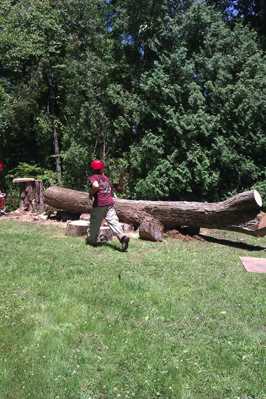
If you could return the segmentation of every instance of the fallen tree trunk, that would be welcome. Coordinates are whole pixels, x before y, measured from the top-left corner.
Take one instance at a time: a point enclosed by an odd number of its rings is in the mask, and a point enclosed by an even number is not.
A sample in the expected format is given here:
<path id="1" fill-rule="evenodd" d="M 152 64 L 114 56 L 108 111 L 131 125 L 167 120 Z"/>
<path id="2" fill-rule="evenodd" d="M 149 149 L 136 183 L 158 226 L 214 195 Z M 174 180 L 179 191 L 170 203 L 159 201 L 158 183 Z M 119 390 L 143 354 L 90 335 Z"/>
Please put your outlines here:
<path id="1" fill-rule="evenodd" d="M 188 202 L 180 201 L 174 202 L 170 201 L 139 201 L 119 199 L 115 199 L 115 207 L 120 221 L 126 223 L 139 227 L 144 223 L 148 223 L 152 232 L 152 224 L 163 226 L 165 230 L 178 228 L 181 226 L 188 226 L 220 229 L 229 227 L 242 225 L 256 218 L 262 205 L 262 200 L 260 194 L 255 190 L 238 194 L 222 202 L 214 203 Z M 52 186 L 45 191 L 45 203 L 52 207 L 74 213 L 88 213 L 91 209 L 91 203 L 88 193 Z M 156 229 L 156 242 L 158 239 L 158 229 Z"/>
<path id="2" fill-rule="evenodd" d="M 256 217 L 257 218 L 251 220 L 246 223 L 244 223 L 237 225 L 227 226 L 226 230 L 234 231 L 242 233 L 256 237 L 264 237 L 266 234 L 266 214 L 262 212 Z"/>

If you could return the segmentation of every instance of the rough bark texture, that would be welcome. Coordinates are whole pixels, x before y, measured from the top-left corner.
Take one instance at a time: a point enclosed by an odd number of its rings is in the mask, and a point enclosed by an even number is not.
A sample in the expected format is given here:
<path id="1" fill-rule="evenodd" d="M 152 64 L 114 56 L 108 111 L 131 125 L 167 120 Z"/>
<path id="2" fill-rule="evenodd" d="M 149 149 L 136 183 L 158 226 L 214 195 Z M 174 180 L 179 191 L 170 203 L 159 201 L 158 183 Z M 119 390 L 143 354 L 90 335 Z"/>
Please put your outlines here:
<path id="1" fill-rule="evenodd" d="M 45 191 L 44 196 L 45 205 L 46 204 L 56 209 L 78 214 L 86 213 L 90 213 L 91 209 L 91 202 L 89 198 L 89 193 L 58 187 L 59 186 L 52 186 Z"/>
<path id="2" fill-rule="evenodd" d="M 36 180 L 33 178 L 17 178 L 13 179 L 13 184 L 19 184 L 20 190 L 20 209 L 27 211 L 38 211 L 42 212 L 44 209 L 44 202 L 43 185 L 41 181 Z"/>
<path id="3" fill-rule="evenodd" d="M 156 221 L 145 221 L 145 220 L 140 224 L 139 231 L 139 237 L 144 240 L 153 241 L 163 241 L 163 238 L 164 226 L 160 223 Z"/>
<path id="4" fill-rule="evenodd" d="M 257 237 L 264 237 L 266 234 L 266 214 L 262 212 L 255 218 L 255 219 L 251 220 L 246 223 L 244 223 L 237 225 L 230 226 L 226 229 L 229 230 L 234 231 L 246 234 Z"/>
<path id="5" fill-rule="evenodd" d="M 37 211 L 43 211 L 44 209 L 44 189 L 42 181 L 37 181 L 36 179 L 35 184 L 35 195 L 36 207 Z"/>
<path id="6" fill-rule="evenodd" d="M 187 226 L 211 228 L 222 228 L 234 225 L 244 224 L 258 216 L 262 203 L 260 195 L 255 191 L 250 191 L 241 193 L 222 202 L 214 203 L 186 202 L 181 201 L 175 202 L 153 201 L 138 201 L 118 199 L 115 200 L 115 207 L 120 221 L 138 227 L 144 222 L 157 223 L 162 224 L 166 230 L 177 228 L 181 226 Z M 75 213 L 88 213 L 91 209 L 91 204 L 88 193 L 52 186 L 45 191 L 45 203 L 55 208 L 64 210 Z"/>

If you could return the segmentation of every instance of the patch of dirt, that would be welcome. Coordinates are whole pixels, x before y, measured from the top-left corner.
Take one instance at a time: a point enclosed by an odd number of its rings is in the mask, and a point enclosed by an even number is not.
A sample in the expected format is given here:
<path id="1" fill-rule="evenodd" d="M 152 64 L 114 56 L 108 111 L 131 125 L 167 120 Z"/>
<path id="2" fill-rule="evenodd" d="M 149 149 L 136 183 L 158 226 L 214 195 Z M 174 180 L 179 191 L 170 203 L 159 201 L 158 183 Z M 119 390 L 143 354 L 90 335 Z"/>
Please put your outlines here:
<path id="1" fill-rule="evenodd" d="M 175 239 L 184 241 L 201 240 L 201 239 L 198 235 L 194 235 L 184 234 L 182 233 L 178 230 L 170 230 L 165 234 L 166 238 L 168 238 Z"/>
<path id="2" fill-rule="evenodd" d="M 51 219 L 44 213 L 40 214 L 22 210 L 18 208 L 16 211 L 10 212 L 5 215 L 0 217 L 0 222 L 6 220 L 14 220 L 20 222 L 26 223 L 30 223 L 42 225 L 54 226 L 66 229 L 67 221 L 63 214 L 62 220 L 60 220 L 60 214 L 57 214 L 57 216 Z M 187 242 L 196 240 L 201 241 L 205 240 L 197 234 L 193 235 L 189 234 L 185 232 L 181 232 L 178 230 L 173 229 L 168 231 L 164 234 L 164 237 L 176 240 L 187 241 Z M 125 232 L 131 238 L 139 238 L 139 232 L 134 230 Z M 207 229 L 201 229 L 200 233 L 209 235 L 211 231 Z"/>
<path id="3" fill-rule="evenodd" d="M 57 217 L 50 219 L 45 213 L 41 214 L 25 211 L 20 209 L 15 210 L 17 211 L 10 212 L 0 217 L 0 222 L 6 220 L 13 220 L 19 222 L 36 224 L 40 225 L 53 226 L 59 227 L 66 230 L 67 220 L 73 220 L 74 217 L 67 219 L 65 215 L 62 216 L 62 220 L 58 220 L 60 213 L 55 216 Z M 139 232 L 132 230 L 124 232 L 131 238 L 139 238 Z M 77 220 L 79 218 L 74 218 Z"/>
<path id="4" fill-rule="evenodd" d="M 66 222 L 56 220 L 48 219 L 46 215 L 44 214 L 33 213 L 31 212 L 25 211 L 18 209 L 18 210 L 11 212 L 8 213 L 0 217 L 0 221 L 13 220 L 20 222 L 37 224 L 46 225 L 51 225 L 60 227 L 65 228 L 66 226 Z"/>

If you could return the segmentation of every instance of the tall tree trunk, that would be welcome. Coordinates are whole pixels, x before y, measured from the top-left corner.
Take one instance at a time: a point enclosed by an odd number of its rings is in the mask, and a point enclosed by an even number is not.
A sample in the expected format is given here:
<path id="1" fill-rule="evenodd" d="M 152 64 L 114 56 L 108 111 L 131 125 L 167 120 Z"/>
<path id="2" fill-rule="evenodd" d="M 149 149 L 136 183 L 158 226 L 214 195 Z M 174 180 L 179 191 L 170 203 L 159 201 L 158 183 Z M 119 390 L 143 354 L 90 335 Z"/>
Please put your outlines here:
<path id="1" fill-rule="evenodd" d="M 54 153 L 55 163 L 58 183 L 62 185 L 62 172 L 60 154 L 59 136 L 56 124 L 56 84 L 54 78 L 53 72 L 49 71 L 48 76 L 48 103 L 47 110 L 49 115 L 52 120 L 53 137 Z"/>
<path id="2" fill-rule="evenodd" d="M 61 163 L 60 154 L 59 141 L 58 132 L 57 130 L 55 121 L 53 121 L 53 130 L 54 148 L 54 154 L 56 166 L 56 170 L 58 182 L 60 184 L 62 184 L 62 174 Z"/>

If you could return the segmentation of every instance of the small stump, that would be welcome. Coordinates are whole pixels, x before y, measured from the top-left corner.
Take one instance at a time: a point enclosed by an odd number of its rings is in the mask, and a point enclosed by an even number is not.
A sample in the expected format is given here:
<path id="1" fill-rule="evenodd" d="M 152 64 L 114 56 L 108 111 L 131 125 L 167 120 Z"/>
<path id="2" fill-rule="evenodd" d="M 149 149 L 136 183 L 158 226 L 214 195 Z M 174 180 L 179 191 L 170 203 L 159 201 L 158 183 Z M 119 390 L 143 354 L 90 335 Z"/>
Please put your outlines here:
<path id="1" fill-rule="evenodd" d="M 75 221 L 69 221 L 67 224 L 66 228 L 65 235 L 70 236 L 75 236 L 79 237 L 87 235 L 87 231 L 89 227 L 89 221 L 81 220 L 77 220 Z M 100 229 L 98 240 L 100 242 L 112 241 L 113 236 L 112 232 L 108 226 L 106 226 L 102 225 Z"/>
<path id="2" fill-rule="evenodd" d="M 65 234 L 68 236 L 86 236 L 89 225 L 89 222 L 82 220 L 75 220 L 77 221 L 72 221 L 67 223 Z"/>
<path id="3" fill-rule="evenodd" d="M 36 180 L 33 178 L 17 178 L 13 179 L 13 184 L 19 184 L 20 190 L 20 209 L 24 211 L 43 211 L 44 209 L 43 185 L 41 181 Z"/>
<path id="4" fill-rule="evenodd" d="M 84 213 L 80 215 L 80 220 L 89 221 L 90 219 L 90 214 L 88 213 Z"/>

